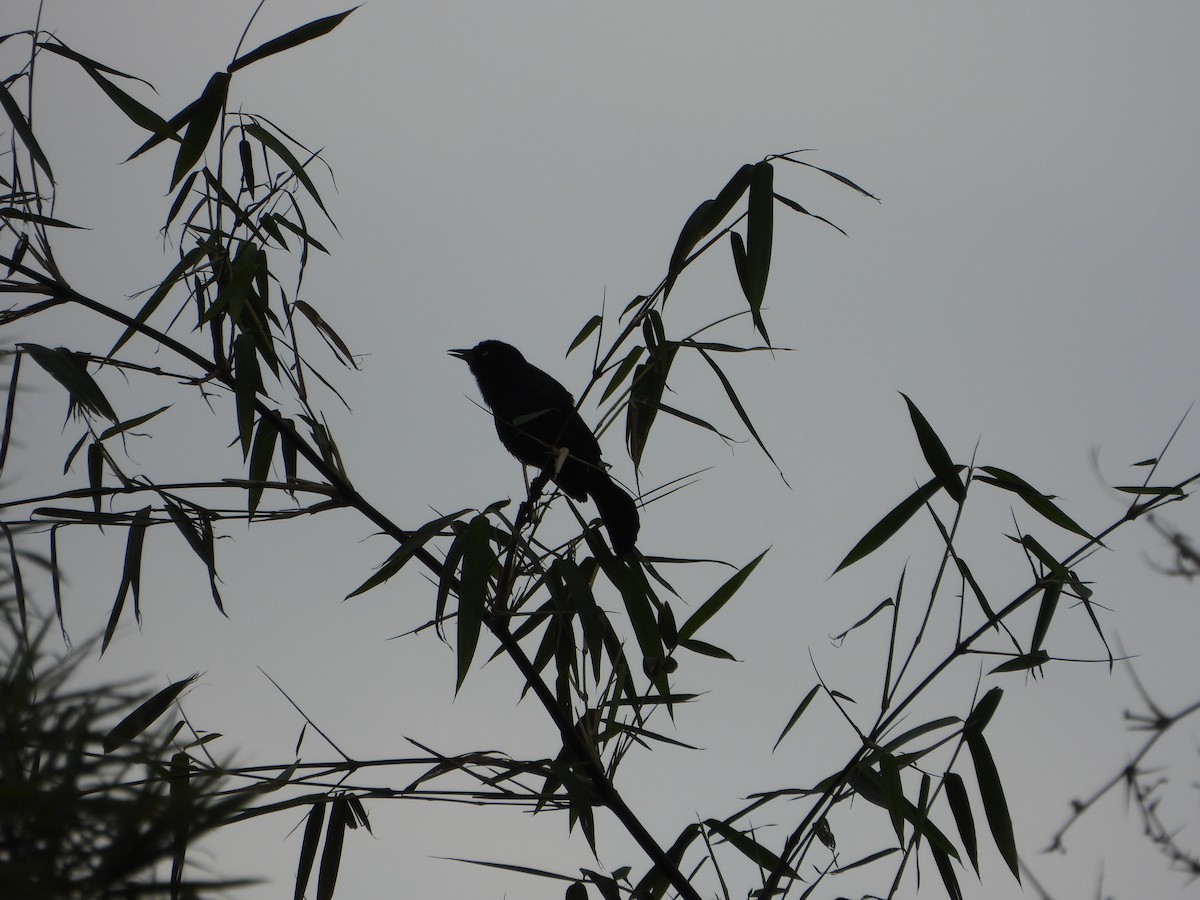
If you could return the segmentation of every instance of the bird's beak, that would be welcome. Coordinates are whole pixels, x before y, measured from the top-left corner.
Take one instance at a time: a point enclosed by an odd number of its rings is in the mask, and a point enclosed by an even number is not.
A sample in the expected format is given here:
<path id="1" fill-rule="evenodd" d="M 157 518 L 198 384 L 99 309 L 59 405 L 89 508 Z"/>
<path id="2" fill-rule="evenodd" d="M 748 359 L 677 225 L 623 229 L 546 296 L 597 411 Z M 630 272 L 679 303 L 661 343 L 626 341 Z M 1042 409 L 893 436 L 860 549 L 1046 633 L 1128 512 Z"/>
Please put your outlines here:
<path id="1" fill-rule="evenodd" d="M 472 349 L 449 349 L 448 354 L 465 361 L 470 361 L 473 357 L 473 353 Z"/>

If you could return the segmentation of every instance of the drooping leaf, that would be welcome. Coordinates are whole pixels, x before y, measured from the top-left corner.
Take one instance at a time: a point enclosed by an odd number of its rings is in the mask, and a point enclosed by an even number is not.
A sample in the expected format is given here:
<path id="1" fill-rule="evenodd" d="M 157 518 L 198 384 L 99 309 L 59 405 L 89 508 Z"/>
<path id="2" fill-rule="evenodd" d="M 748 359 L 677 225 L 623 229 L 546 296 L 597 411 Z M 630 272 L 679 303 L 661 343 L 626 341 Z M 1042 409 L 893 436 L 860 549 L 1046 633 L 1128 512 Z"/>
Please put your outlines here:
<path id="1" fill-rule="evenodd" d="M 981 733 L 990 721 L 997 709 L 1003 695 L 1003 689 L 993 686 L 978 702 L 968 716 L 964 726 L 964 731 Z"/>
<path id="2" fill-rule="evenodd" d="M 301 846 L 295 882 L 294 900 L 303 900 L 316 856 L 317 849 L 325 816 L 326 806 L 325 802 L 314 802 L 306 817 L 306 824 Z"/>
<path id="3" fill-rule="evenodd" d="M 1034 629 L 1029 652 L 1035 653 L 1040 649 L 1046 636 L 1063 588 L 1062 582 L 1052 581 L 1046 585 L 1043 591 L 1043 595 Z"/>
<path id="4" fill-rule="evenodd" d="M 257 122 L 252 122 L 245 127 L 245 133 L 259 141 L 276 155 L 289 169 L 321 209 L 325 212 L 325 205 L 314 183 L 305 168 L 287 146 L 271 132 Z M 285 220 L 281 220 L 281 224 L 288 228 L 291 224 Z"/>
<path id="5" fill-rule="evenodd" d="M 354 356 L 344 341 L 313 307 L 303 300 L 297 300 L 294 305 L 311 323 L 336 352 L 343 364 L 350 368 L 359 368 Z"/>
<path id="6" fill-rule="evenodd" d="M 145 323 L 177 283 L 191 272 L 205 257 L 207 251 L 198 245 L 187 252 L 160 283 L 140 309 L 133 323 L 128 326 L 107 355 L 112 356 L 138 331 L 138 327 Z"/>
<path id="7" fill-rule="evenodd" d="M 67 390 L 73 404 L 114 423 L 118 421 L 118 417 L 96 382 L 87 371 L 86 366 L 76 354 L 64 347 L 50 348 L 30 343 L 18 343 L 18 347 L 29 354 L 40 366 Z"/>
<path id="8" fill-rule="evenodd" d="M 774 206 L 773 167 L 769 161 L 762 161 L 754 166 L 750 181 L 747 226 L 746 273 L 747 298 L 755 328 L 769 345 L 770 341 L 761 312 L 769 273 L 773 242 L 773 212 Z"/>
<path id="9" fill-rule="evenodd" d="M 461 585 L 457 623 L 457 669 L 456 692 L 461 688 L 473 658 L 486 610 L 488 587 L 492 569 L 497 559 L 491 545 L 492 527 L 486 516 L 481 514 L 477 516 L 469 523 L 464 548 Z"/>
<path id="10" fill-rule="evenodd" d="M 253 483 L 247 488 L 248 502 L 248 514 L 252 518 L 259 505 L 264 489 L 262 482 L 266 481 L 270 474 L 270 468 L 278 438 L 274 417 L 263 415 L 259 417 L 249 458 L 248 478 Z"/>
<path id="11" fill-rule="evenodd" d="M 1020 881 L 1019 862 L 1011 818 L 1000 778 L 990 751 L 981 730 L 967 730 L 966 741 L 974 766 L 985 815 L 998 850 L 1016 879 Z"/>
<path id="12" fill-rule="evenodd" d="M 627 410 L 626 433 L 627 444 L 630 457 L 636 466 L 640 464 L 675 355 L 678 346 L 672 344 L 656 349 L 647 362 L 636 367 Z"/>
<path id="13" fill-rule="evenodd" d="M 195 681 L 198 675 L 194 674 L 166 687 L 144 702 L 126 716 L 105 735 L 102 744 L 105 753 L 110 753 L 127 744 L 141 734 L 168 710 L 182 692 Z"/>
<path id="14" fill-rule="evenodd" d="M 35 164 L 41 168 L 53 184 L 54 178 L 48 159 L 37 141 L 31 126 L 17 102 L 9 92 L 3 80 L 0 80 L 0 104 L 8 116 L 15 133 L 21 138 Z"/>
<path id="15" fill-rule="evenodd" d="M 965 851 L 977 874 L 979 873 L 978 843 L 968 795 L 962 778 L 957 773 L 947 772 L 944 777 L 944 786 L 948 803 L 955 821 Z"/>
<path id="16" fill-rule="evenodd" d="M 963 900 L 963 895 L 950 859 L 948 855 L 934 845 L 930 845 L 930 852 L 934 859 L 936 867 L 948 894 L 951 900 Z"/>
<path id="17" fill-rule="evenodd" d="M 469 509 L 464 509 L 430 521 L 409 534 L 408 538 L 388 557 L 378 570 L 353 591 L 346 595 L 347 600 L 371 590 L 393 577 L 431 539 L 442 532 L 447 525 L 461 517 Z"/>
<path id="18" fill-rule="evenodd" d="M 323 852 L 321 858 L 316 895 L 316 900 L 332 900 L 340 868 L 345 831 L 352 815 L 345 797 L 338 797 L 331 802 Z"/>
<path id="19" fill-rule="evenodd" d="M 697 348 L 701 355 L 714 371 L 724 390 L 728 399 L 744 425 L 760 448 L 776 469 L 786 485 L 788 483 L 782 471 L 755 428 L 731 383 L 725 374 L 712 358 L 707 351 Z"/>

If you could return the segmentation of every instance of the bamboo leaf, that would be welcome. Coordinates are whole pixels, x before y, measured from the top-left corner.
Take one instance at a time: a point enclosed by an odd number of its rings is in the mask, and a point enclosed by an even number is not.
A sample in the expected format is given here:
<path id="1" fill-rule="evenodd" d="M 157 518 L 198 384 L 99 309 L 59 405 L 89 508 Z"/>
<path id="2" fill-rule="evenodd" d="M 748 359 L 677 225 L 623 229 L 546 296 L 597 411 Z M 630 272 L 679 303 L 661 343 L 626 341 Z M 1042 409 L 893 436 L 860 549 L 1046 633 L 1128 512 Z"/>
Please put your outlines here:
<path id="1" fill-rule="evenodd" d="M 1075 522 L 1052 502 L 1056 498 L 1052 495 L 1043 494 L 1018 476 L 1003 469 L 991 466 L 981 466 L 981 471 L 988 473 L 989 477 L 980 476 L 979 480 L 1015 493 L 1031 508 L 1045 518 L 1062 528 L 1088 539 L 1093 539 L 1092 535 Z"/>
<path id="2" fill-rule="evenodd" d="M 105 735 L 102 744 L 105 753 L 110 753 L 127 744 L 141 734 L 169 709 L 183 691 L 194 682 L 198 675 L 193 675 L 176 682 L 163 689 L 145 701 L 125 717 Z"/>
<path id="3" fill-rule="evenodd" d="M 783 476 L 782 471 L 756 430 L 731 383 L 717 364 L 705 350 L 697 348 L 702 356 L 709 364 L 721 383 L 726 395 L 743 423 L 760 448 L 771 462 L 787 485 L 787 480 Z"/>
<path id="4" fill-rule="evenodd" d="M 118 422 L 118 417 L 96 382 L 87 371 L 86 366 L 79 356 L 64 347 L 50 348 L 30 343 L 19 343 L 17 347 L 26 352 L 67 391 L 73 404 L 90 412 L 114 422 Z"/>
<path id="5" fill-rule="evenodd" d="M 262 483 L 266 481 L 270 474 L 270 468 L 278 438 L 278 431 L 271 416 L 262 415 L 259 418 L 249 458 L 248 478 L 253 483 L 247 488 L 249 516 L 252 518 L 260 502 L 264 489 Z"/>
<path id="6" fill-rule="evenodd" d="M 907 405 L 920 447 L 928 465 L 937 479 L 947 492 L 960 505 L 966 497 L 966 490 L 958 474 L 962 467 L 954 464 L 940 439 L 924 416 L 908 396 L 901 393 Z"/>
<path id="7" fill-rule="evenodd" d="M 316 900 L 332 900 L 340 867 L 346 827 L 351 815 L 348 804 L 344 797 L 338 797 L 331 802 L 329 818 L 318 876 Z"/>
<path id="8" fill-rule="evenodd" d="M 810 704 L 820 689 L 820 685 L 814 685 L 798 705 L 792 714 L 772 748 L 772 752 L 777 748 L 787 734 L 798 721 Z"/>
<path id="9" fill-rule="evenodd" d="M 957 773 L 947 772 L 944 777 L 944 785 L 947 799 L 966 853 L 977 874 L 979 873 L 978 844 L 973 817 L 966 788 L 962 778 Z"/>
<path id="10" fill-rule="evenodd" d="M 703 201 L 688 218 L 679 235 L 669 263 L 664 289 L 664 297 L 668 296 L 676 280 L 685 266 L 692 251 L 698 243 L 719 225 L 750 186 L 754 165 L 744 164 L 731 178 L 714 199 Z"/>
<path id="11" fill-rule="evenodd" d="M 603 321 L 601 315 L 593 315 L 581 329 L 570 344 L 566 354 L 567 356 L 588 339 L 601 325 Z"/>
<path id="12" fill-rule="evenodd" d="M 496 560 L 491 544 L 492 527 L 486 516 L 481 514 L 476 517 L 468 524 L 462 566 L 462 580 L 457 621 L 457 671 L 456 692 L 461 689 L 475 652 L 486 609 L 488 588 L 492 569 Z"/>
<path id="13" fill-rule="evenodd" d="M 1001 674 L 1021 671 L 1025 671 L 1045 665 L 1051 658 L 1047 651 L 1041 649 L 1025 654 L 1017 655 L 990 670 L 989 674 Z"/>
<path id="14" fill-rule="evenodd" d="M 364 593 L 382 584 L 398 573 L 409 560 L 430 540 L 441 532 L 450 523 L 461 517 L 469 509 L 463 509 L 428 522 L 409 534 L 407 539 L 385 561 L 375 573 L 354 590 L 345 596 L 346 600 Z"/>
<path id="15" fill-rule="evenodd" d="M 200 97 L 190 109 L 190 117 L 178 151 L 170 184 L 171 191 L 202 157 L 218 121 L 221 110 L 226 102 L 230 76 L 226 71 L 213 74 Z"/>
<path id="16" fill-rule="evenodd" d="M 107 354 L 113 356 L 138 331 L 138 327 L 145 323 L 180 279 L 185 277 L 206 255 L 205 247 L 197 246 L 188 251 L 155 289 L 137 314 L 134 323 L 130 324 Z"/>
<path id="17" fill-rule="evenodd" d="M 35 164 L 43 169 L 53 185 L 54 177 L 49 162 L 36 139 L 31 126 L 17 102 L 9 92 L 4 81 L 0 79 L 0 104 L 6 112 L 13 127 L 13 131 L 21 138 Z"/>
<path id="18" fill-rule="evenodd" d="M 725 604 L 735 595 L 765 556 L 768 551 L 764 550 L 748 564 L 740 569 L 721 586 L 696 610 L 679 629 L 678 635 L 681 640 L 692 638 L 701 627 L 722 609 Z"/>
<path id="19" fill-rule="evenodd" d="M 325 207 L 320 195 L 305 168 L 286 145 L 272 133 L 257 122 L 252 122 L 245 127 L 246 134 L 255 138 L 272 151 L 290 170 L 321 209 L 325 212 Z M 281 218 L 279 223 L 292 229 L 291 223 Z M 310 239 L 305 238 L 321 250 L 325 250 Z"/>
<path id="20" fill-rule="evenodd" d="M 311 807 L 306 817 L 306 824 L 301 846 L 295 883 L 294 900 L 303 900 L 316 855 L 322 827 L 325 817 L 326 804 L 322 802 L 314 802 Z"/>
<path id="21" fill-rule="evenodd" d="M 234 386 L 239 434 L 244 460 L 248 458 L 253 439 L 257 396 L 262 387 L 262 382 L 258 359 L 255 334 L 251 332 L 241 332 L 234 340 Z"/>
<path id="22" fill-rule="evenodd" d="M 768 279 L 773 242 L 773 219 L 774 201 L 773 180 L 774 168 L 768 160 L 754 165 L 750 183 L 747 226 L 746 271 L 747 298 L 755 328 L 769 345 L 770 341 L 761 312 Z"/>
<path id="23" fill-rule="evenodd" d="M 949 856 L 931 843 L 930 850 L 950 900 L 963 900 L 963 895 L 951 862 Z"/>
<path id="24" fill-rule="evenodd" d="M 293 48 L 330 32 L 336 27 L 358 7 L 354 7 L 343 12 L 317 19 L 262 44 L 231 62 L 227 69 L 227 73 L 232 73 L 257 61 Z"/>
<path id="25" fill-rule="evenodd" d="M 792 878 L 799 878 L 799 875 L 776 854 L 745 833 L 724 822 L 714 819 L 706 819 L 703 824 L 711 831 L 724 839 L 759 867 L 768 871 L 780 870 Z"/>
<path id="26" fill-rule="evenodd" d="M 974 765 L 982 802 L 987 820 L 998 850 L 1016 879 L 1020 882 L 1019 862 L 1011 818 L 998 772 L 988 746 L 980 730 L 967 730 L 966 740 Z"/>
<path id="27" fill-rule="evenodd" d="M 913 515 L 924 507 L 928 500 L 942 488 L 940 480 L 936 477 L 923 485 L 889 512 L 859 540 L 834 571 L 836 572 L 857 562 L 879 548 L 906 524 Z"/>

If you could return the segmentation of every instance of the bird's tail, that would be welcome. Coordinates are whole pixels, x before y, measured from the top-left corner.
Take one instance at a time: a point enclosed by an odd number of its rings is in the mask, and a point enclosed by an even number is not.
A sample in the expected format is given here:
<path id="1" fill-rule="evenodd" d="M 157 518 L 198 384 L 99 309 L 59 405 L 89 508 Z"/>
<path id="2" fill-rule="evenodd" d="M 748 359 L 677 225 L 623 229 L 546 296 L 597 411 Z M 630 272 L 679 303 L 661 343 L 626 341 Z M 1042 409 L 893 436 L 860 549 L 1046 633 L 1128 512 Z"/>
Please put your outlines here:
<path id="1" fill-rule="evenodd" d="M 593 479 L 589 492 L 607 529 L 615 554 L 619 557 L 624 556 L 633 551 L 640 526 L 640 518 L 635 500 L 604 473 L 606 477 Z"/>

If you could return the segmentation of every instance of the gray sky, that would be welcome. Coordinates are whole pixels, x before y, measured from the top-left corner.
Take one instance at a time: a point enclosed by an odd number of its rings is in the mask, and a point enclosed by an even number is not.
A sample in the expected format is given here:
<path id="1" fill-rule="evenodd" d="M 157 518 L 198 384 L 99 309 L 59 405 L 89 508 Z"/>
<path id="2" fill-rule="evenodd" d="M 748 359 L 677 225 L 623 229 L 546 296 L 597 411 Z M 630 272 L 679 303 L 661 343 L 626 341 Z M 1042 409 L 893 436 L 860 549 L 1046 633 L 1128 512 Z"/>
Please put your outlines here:
<path id="1" fill-rule="evenodd" d="M 359 9 L 331 36 L 238 74 L 237 101 L 325 151 L 338 185 L 325 194 L 343 237 L 322 231 L 334 254 L 310 267 L 302 293 L 364 358 L 362 374 L 327 366 L 355 412 L 326 404 L 354 483 L 403 525 L 519 492 L 520 470 L 495 442 L 466 369 L 443 351 L 491 336 L 510 340 L 574 390 L 586 381 L 587 355 L 562 360 L 568 342 L 605 299 L 613 311 L 660 280 L 682 221 L 744 162 L 796 148 L 876 193 L 879 205 L 799 167 L 778 165 L 776 189 L 846 229 L 848 236 L 779 209 L 767 317 L 773 339 L 796 352 L 736 359 L 728 369 L 792 490 L 751 442 L 729 447 L 680 423 L 662 423 L 640 472 L 645 487 L 712 465 L 700 484 L 644 511 L 641 547 L 648 554 L 718 556 L 740 564 L 773 547 L 751 582 L 704 636 L 744 659 L 739 664 L 686 661 L 681 686 L 711 692 L 678 718 L 678 736 L 706 752 L 657 751 L 629 764 L 630 796 L 664 843 L 695 817 L 726 815 L 749 792 L 819 779 L 850 752 L 854 738 L 834 716 L 815 714 L 771 756 L 769 747 L 814 678 L 809 651 L 834 688 L 874 693 L 882 667 L 883 631 L 867 631 L 838 650 L 828 640 L 892 593 L 904 562 L 915 604 L 932 577 L 938 545 L 924 522 L 865 564 L 827 579 L 854 541 L 927 474 L 898 390 L 917 402 L 958 460 L 1003 466 L 1058 496 L 1075 520 L 1098 529 L 1121 514 L 1109 484 L 1133 481 L 1128 464 L 1155 455 L 1198 392 L 1200 131 L 1195 108 L 1200 8 L 1190 3 L 629 4 L 372 4 Z M 213 611 L 200 567 L 161 537 L 162 577 L 146 589 L 144 632 L 125 630 L 95 673 L 207 674 L 188 698 L 189 714 L 250 760 L 287 759 L 301 723 L 254 667 L 263 667 L 358 757 L 406 754 L 405 735 L 448 753 L 489 748 L 551 752 L 553 736 L 498 660 L 453 698 L 453 654 L 425 640 L 382 641 L 428 616 L 433 593 L 416 578 L 340 603 L 389 551 L 361 522 L 337 514 L 282 529 L 239 532 L 222 545 L 228 622 Z M 1068 857 L 1036 855 L 1078 797 L 1121 766 L 1136 743 L 1118 718 L 1134 697 L 1127 677 L 1098 666 L 1056 665 L 1044 681 L 986 678 L 1008 690 L 992 735 L 1026 860 L 1054 896 L 1093 896 L 1105 851 L 1104 892 L 1119 897 L 1181 895 L 1188 887 L 1145 847 L 1115 798 L 1071 836 Z M 95 230 L 63 239 L 64 268 L 79 290 L 112 299 L 146 287 L 171 267 L 158 239 L 171 160 L 165 151 L 117 166 L 142 139 L 84 75 L 44 59 L 38 125 L 60 181 L 59 215 Z M 561 896 L 561 889 L 429 858 L 472 856 L 567 870 L 590 861 L 580 840 L 554 853 L 566 823 L 547 817 L 398 805 L 373 807 L 377 838 L 350 835 L 345 896 Z M 229 58 L 253 3 L 151 4 L 47 2 L 43 23 L 75 49 L 151 80 L 161 95 L 137 95 L 167 115 L 184 106 Z M 1168 711 L 1196 697 L 1196 588 L 1154 577 L 1140 553 L 1156 542 L 1130 531 L 1084 570 L 1150 691 Z M 1018 592 L 1028 572 L 1008 534 L 1010 497 L 975 498 L 968 557 L 1001 598 Z M 668 304 L 668 333 L 677 337 L 743 305 L 730 261 L 722 251 L 686 273 Z M 217 855 L 220 870 L 290 874 L 298 846 L 281 819 Z M 717 385 L 698 368 L 678 370 L 673 403 L 745 438 Z M 68 623 L 78 637 L 102 625 L 119 577 L 115 568 L 97 589 L 78 578 L 68 594 Z M 340 6 L 269 3 L 253 27 L 247 47 Z M 1052 653 L 1097 657 L 1080 610 L 1052 630 Z M 985 888 L 962 872 L 968 897 L 1013 897 L 1016 887 L 989 850 Z M 1166 466 L 1167 479 L 1195 472 L 1200 437 L 1189 419 Z M 681 576 L 686 602 L 699 603 L 725 576 L 717 569 Z M 839 834 L 844 862 L 883 846 L 886 835 Z M 30 26 L 36 4 L 20 0 L 0 14 L 4 32 Z M 170 436 L 131 452 L 168 472 Z M 45 422 L 45 448 L 58 460 L 76 437 Z M 1194 812 L 1193 769 L 1180 771 L 1180 823 Z M 634 476 L 614 432 L 605 453 L 626 483 Z M 88 560 L 115 539 L 81 535 L 72 549 Z M 643 862 L 616 837 L 604 865 Z M 1194 761 L 1194 726 L 1171 745 L 1185 765 Z M 1200 517 L 1183 505 L 1172 523 L 1200 535 Z M 965 713 L 973 684 L 966 666 L 954 698 Z M 173 420 L 182 439 L 203 406 Z M 832 880 L 821 897 L 866 889 Z M 752 342 L 748 324 L 737 322 L 725 334 Z M 1022 510 L 1022 526 L 1051 534 Z"/>

